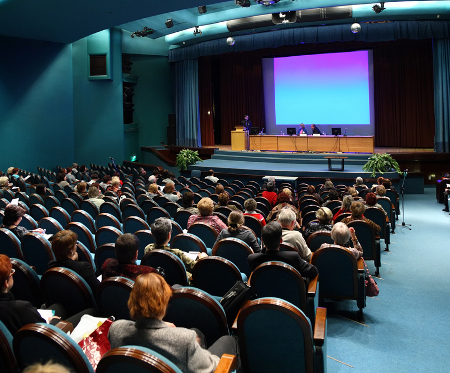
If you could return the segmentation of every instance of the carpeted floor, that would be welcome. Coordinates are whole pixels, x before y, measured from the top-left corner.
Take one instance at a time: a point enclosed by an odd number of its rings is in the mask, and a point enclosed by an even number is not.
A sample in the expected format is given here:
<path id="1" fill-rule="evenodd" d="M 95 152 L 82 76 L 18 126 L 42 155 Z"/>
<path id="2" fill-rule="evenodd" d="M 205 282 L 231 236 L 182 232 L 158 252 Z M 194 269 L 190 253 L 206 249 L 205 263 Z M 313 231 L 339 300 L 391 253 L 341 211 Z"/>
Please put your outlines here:
<path id="1" fill-rule="evenodd" d="M 328 372 L 381 372 L 410 373 L 425 372 L 429 373 L 450 371 L 450 328 L 448 318 L 450 307 L 450 276 L 449 272 L 450 252 L 448 248 L 450 215 L 440 210 L 444 207 L 436 202 L 434 188 L 425 188 L 425 194 L 405 194 L 405 222 L 411 224 L 411 230 L 398 226 L 395 235 L 391 236 L 390 252 L 382 251 L 380 273 L 381 279 L 377 280 L 380 291 L 379 297 L 367 298 L 367 305 L 364 311 L 365 324 L 360 324 L 347 318 L 356 319 L 356 301 L 337 304 L 328 313 Z M 374 272 L 373 264 L 368 261 L 369 271 Z M 402 215 L 397 223 L 401 225 Z"/>

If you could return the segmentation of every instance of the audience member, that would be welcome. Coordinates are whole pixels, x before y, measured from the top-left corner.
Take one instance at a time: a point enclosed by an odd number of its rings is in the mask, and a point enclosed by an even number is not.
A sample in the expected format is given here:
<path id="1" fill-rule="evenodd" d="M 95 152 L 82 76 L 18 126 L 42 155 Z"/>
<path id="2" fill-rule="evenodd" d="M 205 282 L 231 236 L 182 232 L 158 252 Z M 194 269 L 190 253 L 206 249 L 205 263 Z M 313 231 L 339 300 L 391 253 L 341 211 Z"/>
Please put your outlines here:
<path id="1" fill-rule="evenodd" d="M 88 192 L 86 191 L 87 185 L 87 183 L 85 182 L 80 182 L 76 187 L 76 192 L 80 194 L 83 198 L 84 199 L 88 199 Z"/>
<path id="2" fill-rule="evenodd" d="M 257 241 L 257 239 L 253 232 L 248 229 L 243 228 L 245 222 L 243 213 L 240 211 L 232 211 L 228 217 L 228 228 L 221 231 L 218 236 L 215 243 L 219 242 L 222 239 L 231 237 L 240 239 L 249 245 L 253 252 L 260 252 L 261 248 Z"/>
<path id="3" fill-rule="evenodd" d="M 381 205 L 377 203 L 377 198 L 375 194 L 371 192 L 367 193 L 365 198 L 365 202 L 368 207 L 376 207 L 381 210 L 382 210 L 385 216 L 388 216 L 387 213 Z"/>
<path id="4" fill-rule="evenodd" d="M 354 228 L 350 228 L 342 222 L 337 222 L 333 227 L 331 231 L 331 237 L 335 244 L 323 243 L 320 248 L 335 247 L 341 248 L 351 252 L 353 256 L 357 259 L 361 258 L 363 255 L 363 251 L 362 247 L 357 239 L 356 234 Z M 351 239 L 354 247 L 345 247 L 350 240 Z"/>
<path id="5" fill-rule="evenodd" d="M 44 364 L 38 363 L 33 364 L 29 366 L 23 370 L 23 373 L 72 373 L 69 369 L 62 365 L 58 363 L 54 363 L 50 361 Z"/>
<path id="6" fill-rule="evenodd" d="M 357 190 L 353 187 L 349 187 L 347 190 L 348 194 L 352 196 L 353 200 L 355 201 L 357 200 L 362 201 L 362 198 L 359 197 L 359 194 Z"/>
<path id="7" fill-rule="evenodd" d="M 334 201 L 338 201 L 340 200 L 339 193 L 336 189 L 331 189 L 329 192 L 327 200 L 322 203 L 322 206 L 325 207 L 331 202 Z"/>
<path id="8" fill-rule="evenodd" d="M 283 192 L 282 192 L 277 195 L 277 197 L 276 206 L 274 207 L 273 208 L 267 217 L 267 221 L 277 220 L 276 219 L 280 211 L 286 208 L 289 208 L 293 210 L 296 216 L 296 220 L 300 220 L 300 214 L 298 209 L 292 205 L 290 203 L 290 199 L 288 195 Z"/>
<path id="9" fill-rule="evenodd" d="M 63 172 L 62 172 L 58 174 L 56 179 L 57 183 L 60 188 L 64 189 L 64 187 L 69 185 L 69 184 L 66 179 L 66 174 Z"/>
<path id="10" fill-rule="evenodd" d="M 204 223 L 213 227 L 218 234 L 224 229 L 228 228 L 227 227 L 218 216 L 213 215 L 214 205 L 213 201 L 210 198 L 206 197 L 201 199 L 197 205 L 200 215 L 193 215 L 189 217 L 187 224 L 187 229 L 193 224 L 199 222 Z"/>
<path id="11" fill-rule="evenodd" d="M 182 196 L 182 207 L 178 208 L 176 212 L 185 210 L 188 211 L 193 214 L 198 215 L 199 213 L 198 208 L 193 206 L 194 204 L 194 193 L 189 191 L 185 192 Z"/>
<path id="12" fill-rule="evenodd" d="M 251 199 L 247 199 L 244 203 L 244 206 L 245 210 L 244 215 L 248 215 L 257 218 L 260 222 L 262 226 L 266 225 L 266 221 L 263 215 L 257 212 L 256 211 L 257 207 L 257 203 L 253 198 L 249 198 Z"/>
<path id="13" fill-rule="evenodd" d="M 37 184 L 36 187 L 36 194 L 40 196 L 43 199 L 45 199 L 47 192 L 47 190 L 45 184 Z"/>
<path id="14" fill-rule="evenodd" d="M 332 221 L 333 216 L 332 212 L 329 208 L 325 207 L 320 207 L 316 212 L 316 217 L 320 222 L 313 222 L 315 221 L 309 223 L 305 230 L 304 236 L 305 240 L 313 233 L 320 231 L 331 231 L 333 226 Z"/>
<path id="15" fill-rule="evenodd" d="M 103 178 L 101 184 L 100 182 L 100 186 L 104 189 L 102 190 L 107 190 L 107 189 L 111 183 L 111 176 L 109 175 L 105 175 Z"/>
<path id="16" fill-rule="evenodd" d="M 288 264 L 292 266 L 300 273 L 302 277 L 315 277 L 318 273 L 317 268 L 306 261 L 295 251 L 279 251 L 280 243 L 283 241 L 282 236 L 282 226 L 277 222 L 271 222 L 262 228 L 262 239 L 265 249 L 265 253 L 260 253 L 250 254 L 248 257 L 248 263 L 251 270 L 252 271 L 262 263 L 273 261 L 280 261 Z"/>
<path id="17" fill-rule="evenodd" d="M 24 227 L 19 225 L 22 220 L 22 217 L 27 213 L 24 209 L 18 205 L 11 203 L 9 203 L 6 207 L 4 211 L 3 223 L 0 228 L 5 228 L 9 230 L 16 235 L 19 240 L 22 240 L 22 237 L 30 232 Z M 33 232 L 43 234 L 44 230 L 40 228 L 30 231 Z"/>
<path id="18" fill-rule="evenodd" d="M 218 178 L 214 176 L 214 172 L 211 168 L 208 172 L 208 176 L 205 177 L 205 179 L 207 179 L 214 183 L 214 184 L 218 182 L 219 178 Z"/>
<path id="19" fill-rule="evenodd" d="M 93 183 L 98 183 L 99 177 L 97 173 L 93 173 L 91 176 L 91 180 L 87 183 L 90 185 L 95 184 Z"/>
<path id="20" fill-rule="evenodd" d="M 155 183 L 151 183 L 148 187 L 148 190 L 147 195 L 151 198 L 153 199 L 154 198 L 157 196 L 161 196 L 163 195 L 160 191 L 157 184 L 154 182 Z"/>
<path id="21" fill-rule="evenodd" d="M 105 201 L 101 198 L 103 197 L 100 192 L 99 188 L 99 184 L 95 183 L 89 187 L 88 193 L 88 197 L 89 201 L 93 202 L 98 208 L 99 210 L 100 208 L 100 207 L 104 202 Z"/>
<path id="22" fill-rule="evenodd" d="M 220 207 L 227 207 L 231 209 L 231 210 L 235 210 L 239 209 L 234 205 L 230 204 L 228 204 L 229 198 L 229 194 L 226 192 L 222 192 L 224 193 L 219 194 L 218 199 L 218 204 L 214 206 L 214 211 L 218 209 Z"/>
<path id="23" fill-rule="evenodd" d="M 184 373 L 196 373 L 200 372 L 211 373 L 215 370 L 222 354 L 239 355 L 237 341 L 232 337 L 228 335 L 220 337 L 213 345 L 206 349 L 204 337 L 200 331 L 193 330 L 177 327 L 173 324 L 163 321 L 173 290 L 159 274 L 149 273 L 138 277 L 129 298 L 128 305 L 132 320 L 117 320 L 111 326 L 108 336 L 112 349 L 126 345 L 136 345 L 146 347 L 158 352 L 176 365 Z"/>
<path id="24" fill-rule="evenodd" d="M 167 184 L 166 182 L 163 192 L 163 196 L 173 202 L 177 202 L 181 197 L 181 194 L 177 191 L 175 190 L 175 186 L 173 182 L 168 182 Z"/>
<path id="25" fill-rule="evenodd" d="M 94 294 L 96 289 L 99 284 L 99 281 L 96 276 L 93 269 L 89 263 L 82 261 L 78 261 L 77 244 L 78 237 L 77 234 L 69 230 L 63 230 L 58 232 L 53 236 L 52 243 L 52 250 L 56 259 L 49 262 L 48 265 L 48 269 L 56 267 L 64 267 L 72 270 L 81 276 L 88 284 Z"/>
<path id="26" fill-rule="evenodd" d="M 342 223 L 346 224 L 352 221 L 361 220 L 367 222 L 372 228 L 375 232 L 375 233 L 379 233 L 381 229 L 381 227 L 369 219 L 366 219 L 363 214 L 365 210 L 365 207 L 363 203 L 358 201 L 354 201 L 356 202 L 353 202 L 350 209 L 352 214 L 351 216 L 347 217 L 342 220 Z"/>
<path id="27" fill-rule="evenodd" d="M 66 179 L 70 184 L 71 182 L 71 184 L 76 182 L 77 181 L 75 176 L 72 173 L 72 169 L 71 167 L 67 167 L 66 170 L 67 171 L 66 175 Z"/>
<path id="28" fill-rule="evenodd" d="M 268 183 L 266 187 L 266 190 L 262 192 L 262 197 L 266 198 L 269 202 L 272 207 L 273 207 L 276 205 L 277 199 L 277 193 L 274 192 L 275 186 L 274 188 L 274 184 L 270 183 Z"/>
<path id="29" fill-rule="evenodd" d="M 325 183 L 324 184 L 321 188 L 319 192 L 321 194 L 326 191 L 331 191 L 329 190 L 334 189 L 334 185 L 330 179 L 326 179 Z"/>
<path id="30" fill-rule="evenodd" d="M 339 216 L 344 213 L 351 213 L 350 208 L 353 201 L 353 200 L 352 196 L 348 195 L 347 195 L 343 197 L 343 201 L 341 206 L 339 210 L 338 210 L 333 217 L 333 222 L 335 222 L 338 216 Z"/>
<path id="31" fill-rule="evenodd" d="M 314 197 L 318 202 L 320 204 L 324 203 L 323 202 L 323 201 L 319 194 L 315 192 L 315 190 L 314 186 L 310 185 L 309 185 L 305 194 L 305 195 L 309 195 Z M 335 189 L 329 189 L 329 191 L 333 190 Z"/>
<path id="32" fill-rule="evenodd" d="M 290 208 L 286 208 L 281 210 L 278 217 L 278 221 L 282 228 L 282 237 L 283 241 L 292 245 L 297 249 L 303 260 L 310 261 L 311 256 L 311 252 L 307 245 L 303 236 L 298 230 L 294 230 L 294 228 L 300 228 L 296 219 L 296 215 L 294 211 Z"/>
<path id="33" fill-rule="evenodd" d="M 151 251 L 156 249 L 168 251 L 178 256 L 184 264 L 188 275 L 189 280 L 191 277 L 191 273 L 194 266 L 196 264 L 196 260 L 192 260 L 186 253 L 181 250 L 174 248 L 169 247 L 169 243 L 171 238 L 172 230 L 172 225 L 169 219 L 161 217 L 162 218 L 157 218 L 151 226 L 151 231 L 153 236 L 155 240 L 155 244 L 150 244 L 145 247 L 144 253 L 146 254 Z M 209 256 L 205 253 L 199 253 L 197 259 L 199 259 Z"/>
<path id="34" fill-rule="evenodd" d="M 376 191 L 375 193 L 377 196 L 377 198 L 381 197 L 385 197 L 386 193 L 386 190 L 384 186 L 383 185 L 379 185 L 376 187 Z"/>
<path id="35" fill-rule="evenodd" d="M 137 265 L 136 262 L 138 256 L 139 244 L 139 238 L 133 234 L 127 233 L 118 237 L 115 244 L 115 250 L 116 258 L 108 258 L 103 264 L 101 269 L 102 273 L 102 280 L 110 277 L 119 276 L 125 277 L 134 281 L 139 274 L 156 272 L 155 268 L 143 265 Z"/>
<path id="36" fill-rule="evenodd" d="M 0 186 L 1 190 L 10 190 L 13 185 L 13 184 L 9 182 L 9 180 L 7 176 L 1 176 L 0 179 Z"/>
<path id="37" fill-rule="evenodd" d="M 367 185 L 363 184 L 363 178 L 358 176 L 355 181 L 356 183 L 354 185 L 355 189 L 357 187 L 367 188 Z"/>
<path id="38" fill-rule="evenodd" d="M 222 193 L 224 193 L 225 189 L 224 191 L 224 186 L 221 184 L 217 184 L 215 190 L 215 194 L 220 195 Z"/>

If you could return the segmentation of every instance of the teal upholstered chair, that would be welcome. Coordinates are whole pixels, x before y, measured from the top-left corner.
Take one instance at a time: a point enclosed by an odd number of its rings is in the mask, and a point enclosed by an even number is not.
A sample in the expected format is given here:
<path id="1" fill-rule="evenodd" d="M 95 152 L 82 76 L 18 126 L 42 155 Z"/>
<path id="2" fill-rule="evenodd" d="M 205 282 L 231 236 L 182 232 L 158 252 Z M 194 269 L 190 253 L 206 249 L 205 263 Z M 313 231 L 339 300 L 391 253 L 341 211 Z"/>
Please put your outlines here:
<path id="1" fill-rule="evenodd" d="M 105 226 L 111 226 L 121 231 L 123 230 L 123 226 L 122 225 L 116 217 L 111 214 L 107 213 L 101 213 L 97 216 L 96 220 L 96 224 L 97 228 L 98 229 Z"/>
<path id="2" fill-rule="evenodd" d="M 356 300 L 358 309 L 358 318 L 361 320 L 363 309 L 366 305 L 365 284 L 365 272 L 363 262 L 360 258 L 358 262 L 353 255 L 348 251 L 337 247 L 320 248 L 313 254 L 311 262 L 316 266 L 319 272 L 320 283 L 319 294 L 320 299 L 340 300 L 347 299 Z"/>
<path id="3" fill-rule="evenodd" d="M 289 372 L 321 373 L 326 371 L 326 333 L 327 325 L 325 308 L 317 308 L 317 316 L 315 324 L 311 324 L 309 320 L 301 310 L 288 302 L 277 298 L 260 298 L 246 303 L 242 308 L 237 320 L 238 338 L 242 365 L 244 373 L 256 372 L 260 373 Z"/>
<path id="4" fill-rule="evenodd" d="M 112 227 L 103 227 L 98 230 L 97 231 L 95 235 L 96 246 L 99 247 L 105 244 L 110 243 L 114 243 L 115 245 L 116 240 L 123 234 L 121 231 L 116 228 Z"/>
<path id="5" fill-rule="evenodd" d="M 207 247 L 204 242 L 200 238 L 195 235 L 188 233 L 183 233 L 175 236 L 171 241 L 171 248 L 175 248 L 181 250 L 185 252 L 194 251 L 208 253 Z"/>
<path id="6" fill-rule="evenodd" d="M 332 238 L 331 237 L 331 232 L 321 231 L 316 231 L 309 236 L 306 243 L 312 252 L 314 252 L 319 249 L 322 244 L 325 243 L 333 244 L 334 242 Z"/>
<path id="7" fill-rule="evenodd" d="M 253 251 L 248 244 L 241 240 L 236 238 L 226 238 L 217 242 L 213 248 L 212 255 L 222 257 L 229 260 L 237 266 L 240 272 L 244 273 L 248 278 L 250 275 L 250 269 L 247 258 Z"/>
<path id="8" fill-rule="evenodd" d="M 96 225 L 94 220 L 90 214 L 83 210 L 75 210 L 71 215 L 71 221 L 74 222 L 78 222 L 82 224 L 89 229 L 89 231 L 93 234 L 95 234 L 97 229 Z"/>
<path id="9" fill-rule="evenodd" d="M 137 216 L 130 216 L 124 219 L 123 227 L 124 233 L 129 233 L 133 234 L 138 231 L 141 230 L 150 230 L 150 228 L 147 222 L 143 219 Z"/>
<path id="10" fill-rule="evenodd" d="M 112 258 L 116 258 L 115 249 L 115 244 L 113 243 L 107 243 L 97 248 L 94 259 L 96 268 L 98 269 L 97 275 L 100 275 L 103 264 L 107 259 Z"/>
<path id="11" fill-rule="evenodd" d="M 172 253 L 166 250 L 152 250 L 144 255 L 141 261 L 141 265 L 149 266 L 155 268 L 161 267 L 164 271 L 164 277 L 166 281 L 169 285 L 173 285 L 178 284 L 184 286 L 188 285 L 189 282 L 184 264 L 179 257 Z"/>
<path id="12" fill-rule="evenodd" d="M 14 280 L 14 285 L 10 290 L 16 300 L 22 300 L 30 302 L 34 307 L 39 308 L 44 302 L 40 286 L 40 279 L 36 272 L 26 263 L 19 259 L 15 259 L 11 258 L 12 268 L 15 269 Z"/>
<path id="13" fill-rule="evenodd" d="M 114 316 L 116 320 L 121 319 L 126 319 L 131 320 L 127 303 L 134 285 L 134 281 L 124 277 L 117 276 L 104 279 L 97 289 L 96 294 L 96 298 L 100 314 L 105 317 Z"/>
<path id="14" fill-rule="evenodd" d="M 0 320 L 0 371 L 3 373 L 18 373 L 18 366 L 13 351 L 13 336 L 3 323 Z"/>
<path id="15" fill-rule="evenodd" d="M 144 255 L 144 251 L 146 246 L 150 244 L 155 243 L 155 240 L 150 230 L 140 230 L 134 233 L 138 238 L 139 240 L 139 246 L 138 257 L 139 261 Z"/>
<path id="16" fill-rule="evenodd" d="M 303 311 L 310 320 L 313 325 L 315 321 L 315 312 L 318 305 L 319 298 L 318 289 L 318 276 L 311 279 L 308 284 L 303 279 L 300 273 L 294 268 L 288 264 L 276 261 L 261 263 L 252 273 L 249 280 L 249 284 L 258 298 L 269 297 L 274 297 L 283 299 L 291 303 Z"/>
<path id="17" fill-rule="evenodd" d="M 28 324 L 23 327 L 14 335 L 13 342 L 13 348 L 20 370 L 32 364 L 51 360 L 64 366 L 68 367 L 71 371 L 79 373 L 94 373 L 94 369 L 78 344 L 68 335 L 53 325 L 39 323 L 35 324 Z"/>
<path id="18" fill-rule="evenodd" d="M 209 347 L 220 337 L 229 334 L 225 312 L 219 302 L 203 290 L 187 287 L 175 289 L 170 300 L 164 320 L 173 323 L 179 327 L 190 328 L 197 328 L 205 335 L 206 343 Z"/>
<path id="19" fill-rule="evenodd" d="M 84 244 L 88 249 L 91 253 L 95 253 L 96 247 L 95 241 L 95 237 L 84 224 L 77 222 L 72 222 L 67 225 L 65 229 L 67 229 L 72 231 L 76 233 L 78 237 L 78 240 Z"/>
<path id="20" fill-rule="evenodd" d="M 51 246 L 50 242 L 42 235 L 34 232 L 30 232 L 23 236 L 22 239 L 21 247 L 27 262 L 29 265 L 35 267 L 37 274 L 41 275 L 47 270 L 47 266 L 50 261 L 55 259 Z"/>
<path id="21" fill-rule="evenodd" d="M 16 235 L 9 230 L 5 228 L 0 228 L 0 253 L 6 255 L 11 258 L 16 258 L 24 260 L 24 256 L 21 248 L 21 244 L 19 240 Z"/>
<path id="22" fill-rule="evenodd" d="M 390 223 L 386 221 L 386 217 L 383 211 L 376 207 L 367 207 L 364 213 L 365 218 L 372 220 L 375 223 L 379 225 L 381 229 L 379 233 L 380 239 L 384 240 L 386 248 L 385 250 L 389 252 L 390 236 L 391 233 L 390 228 Z M 392 222 L 394 224 L 396 223 Z"/>
<path id="23" fill-rule="evenodd" d="M 182 210 L 175 213 L 177 214 L 174 215 L 174 219 L 183 229 L 187 229 L 187 222 L 192 213 L 186 210 Z"/>
<path id="24" fill-rule="evenodd" d="M 215 229 L 211 226 L 207 224 L 198 222 L 200 223 L 195 223 L 190 226 L 187 231 L 189 233 L 197 236 L 198 237 L 205 243 L 206 247 L 212 249 L 216 241 L 218 234 Z"/>

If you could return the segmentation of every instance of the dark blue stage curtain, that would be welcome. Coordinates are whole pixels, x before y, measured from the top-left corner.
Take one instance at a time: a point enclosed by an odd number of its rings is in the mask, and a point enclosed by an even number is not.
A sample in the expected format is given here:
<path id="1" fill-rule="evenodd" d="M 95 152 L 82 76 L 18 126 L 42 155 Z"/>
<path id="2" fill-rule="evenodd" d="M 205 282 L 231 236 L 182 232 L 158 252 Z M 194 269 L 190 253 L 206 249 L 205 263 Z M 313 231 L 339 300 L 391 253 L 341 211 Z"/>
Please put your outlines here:
<path id="1" fill-rule="evenodd" d="M 198 96 L 198 59 L 181 61 L 175 63 L 175 104 L 177 135 L 177 146 L 195 147 L 199 146 L 201 142 L 200 133 L 200 126 Z"/>
<path id="2" fill-rule="evenodd" d="M 435 115 L 435 125 L 436 129 L 435 134 L 435 152 L 450 152 L 450 38 L 434 40 L 433 48 L 434 58 L 434 89 L 435 95 L 434 99 Z"/>

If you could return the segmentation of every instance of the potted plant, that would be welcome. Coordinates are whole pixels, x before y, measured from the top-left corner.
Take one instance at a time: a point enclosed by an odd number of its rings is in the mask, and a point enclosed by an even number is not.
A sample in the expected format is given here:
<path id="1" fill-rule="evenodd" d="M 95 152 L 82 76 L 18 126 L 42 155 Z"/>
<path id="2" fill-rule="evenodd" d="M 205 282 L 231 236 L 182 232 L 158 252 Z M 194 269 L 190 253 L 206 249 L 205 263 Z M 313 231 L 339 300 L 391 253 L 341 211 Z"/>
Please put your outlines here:
<path id="1" fill-rule="evenodd" d="M 401 173 L 400 168 L 396 160 L 392 158 L 390 154 L 386 153 L 376 153 L 369 157 L 367 163 L 363 167 L 363 171 L 370 171 L 372 172 L 371 176 L 374 177 L 376 176 L 376 173 L 382 173 L 390 171 L 393 169 L 399 173 Z"/>
<path id="2" fill-rule="evenodd" d="M 194 164 L 198 161 L 199 161 L 203 162 L 201 158 L 199 156 L 198 151 L 194 151 L 189 149 L 182 149 L 178 154 L 176 158 L 176 166 L 178 167 L 180 171 L 184 171 L 187 170 L 187 166 L 190 165 Z"/>

